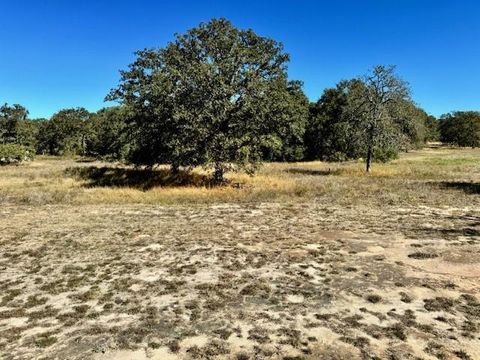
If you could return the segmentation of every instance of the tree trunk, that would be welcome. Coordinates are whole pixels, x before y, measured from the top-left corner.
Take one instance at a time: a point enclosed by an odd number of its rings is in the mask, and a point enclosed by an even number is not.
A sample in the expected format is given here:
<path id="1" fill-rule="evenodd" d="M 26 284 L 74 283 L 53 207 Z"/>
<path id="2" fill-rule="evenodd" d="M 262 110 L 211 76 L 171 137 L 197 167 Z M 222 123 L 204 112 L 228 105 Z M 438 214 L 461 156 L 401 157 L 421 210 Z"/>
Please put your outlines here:
<path id="1" fill-rule="evenodd" d="M 221 163 L 217 162 L 216 164 L 215 162 L 214 176 L 213 180 L 215 185 L 219 185 L 223 184 L 224 180 L 224 169 Z"/>
<path id="2" fill-rule="evenodd" d="M 371 124 L 370 124 L 368 132 L 367 149 L 366 168 L 366 172 L 369 173 L 371 169 L 372 160 L 373 156 L 374 140 L 374 136 L 376 120 L 375 121 L 375 122 Z M 376 110 L 373 112 L 374 116 L 373 114 L 374 119 L 376 119 Z"/>
<path id="3" fill-rule="evenodd" d="M 171 165 L 171 167 L 170 171 L 172 175 L 176 176 L 178 175 L 180 171 L 180 167 L 178 163 L 177 162 L 173 162 Z"/>
<path id="4" fill-rule="evenodd" d="M 368 146 L 366 162 L 366 171 L 367 173 L 370 172 L 371 168 L 372 156 L 373 151 L 372 146 L 370 143 Z"/>

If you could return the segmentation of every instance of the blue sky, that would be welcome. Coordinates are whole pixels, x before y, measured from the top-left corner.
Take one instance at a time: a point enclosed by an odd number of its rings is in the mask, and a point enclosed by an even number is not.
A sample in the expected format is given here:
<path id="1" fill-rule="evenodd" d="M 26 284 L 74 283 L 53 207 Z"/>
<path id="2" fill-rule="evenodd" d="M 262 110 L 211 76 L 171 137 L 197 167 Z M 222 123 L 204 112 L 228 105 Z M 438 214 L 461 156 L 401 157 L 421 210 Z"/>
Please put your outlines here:
<path id="1" fill-rule="evenodd" d="M 119 82 L 118 70 L 123 69 L 134 59 L 133 51 L 149 47 L 162 47 L 173 38 L 173 33 L 181 32 L 213 17 L 226 17 L 240 28 L 251 28 L 260 34 L 281 41 L 291 56 L 289 76 L 304 81 L 304 90 L 311 100 L 316 100 L 325 88 L 333 86 L 340 80 L 360 75 L 376 64 L 396 64 L 398 73 L 411 84 L 414 100 L 428 112 L 437 115 L 453 110 L 480 110 L 480 0 L 386 0 L 304 1 L 300 0 L 254 1 L 122 1 L 0 0 L 0 103 L 20 103 L 29 109 L 31 117 L 48 117 L 61 108 L 82 106 L 92 111 L 107 105 L 103 100 L 108 91 Z"/>

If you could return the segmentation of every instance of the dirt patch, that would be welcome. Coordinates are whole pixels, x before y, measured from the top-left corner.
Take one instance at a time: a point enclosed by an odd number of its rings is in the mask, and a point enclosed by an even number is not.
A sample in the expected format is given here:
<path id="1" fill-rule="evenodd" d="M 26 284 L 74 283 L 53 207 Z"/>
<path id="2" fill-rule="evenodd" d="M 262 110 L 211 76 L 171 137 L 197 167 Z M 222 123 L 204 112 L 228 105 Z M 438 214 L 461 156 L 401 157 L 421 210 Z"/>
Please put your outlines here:
<path id="1" fill-rule="evenodd" d="M 452 231 L 467 227 L 477 229 L 478 210 L 467 208 L 407 208 L 389 207 L 381 209 L 329 207 L 311 202 L 302 204 L 261 204 L 184 207 L 137 206 L 21 207 L 3 207 L 1 214 L 5 220 L 1 224 L 0 284 L 4 290 L 0 310 L 0 351 L 4 358 L 35 358 L 42 356 L 75 359 L 107 359 L 272 358 L 314 359 L 329 356 L 333 359 L 398 356 L 430 358 L 463 354 L 473 359 L 480 357 L 480 322 L 478 256 L 479 236 Z M 435 257 L 409 257 L 416 252 L 439 255 Z M 446 228 L 453 230 L 446 234 L 436 230 Z M 430 231 L 418 232 L 427 225 Z"/>

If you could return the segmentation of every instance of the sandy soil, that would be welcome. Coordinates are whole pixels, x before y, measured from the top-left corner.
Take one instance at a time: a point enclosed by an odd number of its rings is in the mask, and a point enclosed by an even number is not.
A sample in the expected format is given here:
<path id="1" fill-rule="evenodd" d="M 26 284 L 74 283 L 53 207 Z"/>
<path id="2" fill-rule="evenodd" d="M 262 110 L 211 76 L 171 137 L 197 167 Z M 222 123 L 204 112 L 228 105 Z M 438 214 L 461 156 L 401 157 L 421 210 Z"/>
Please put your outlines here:
<path id="1" fill-rule="evenodd" d="M 0 208 L 0 359 L 10 359 L 250 359 L 480 359 L 480 208 L 389 207 L 375 209 L 356 206 L 339 208 L 311 202 L 303 204 L 272 204 L 193 206 L 50 206 L 34 207 L 15 205 Z"/>

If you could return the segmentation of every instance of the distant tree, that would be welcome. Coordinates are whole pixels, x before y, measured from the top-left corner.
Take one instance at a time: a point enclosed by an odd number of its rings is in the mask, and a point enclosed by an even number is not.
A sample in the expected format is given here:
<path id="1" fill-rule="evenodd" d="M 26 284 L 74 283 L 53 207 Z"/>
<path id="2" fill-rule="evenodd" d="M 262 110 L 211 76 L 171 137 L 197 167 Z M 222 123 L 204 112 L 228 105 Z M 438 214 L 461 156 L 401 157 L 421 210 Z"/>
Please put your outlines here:
<path id="1" fill-rule="evenodd" d="M 362 142 L 365 148 L 366 170 L 368 173 L 371 169 L 371 164 L 374 157 L 381 159 L 387 159 L 397 152 L 399 147 L 405 142 L 405 129 L 411 126 L 411 117 L 407 116 L 401 116 L 402 106 L 407 101 L 411 101 L 407 83 L 396 75 L 394 66 L 384 66 L 380 65 L 374 67 L 363 79 L 365 86 L 357 88 L 358 92 L 352 96 L 353 102 L 349 104 L 350 110 L 355 117 L 362 132 Z"/>
<path id="2" fill-rule="evenodd" d="M 480 112 L 472 111 L 458 111 L 443 115 L 442 116 L 439 123 L 440 135 L 440 139 L 442 142 L 465 147 L 480 147 Z"/>
<path id="3" fill-rule="evenodd" d="M 28 110 L 24 107 L 18 104 L 15 104 L 11 106 L 5 103 L 4 105 L 0 107 L 0 139 L 1 143 L 19 143 L 19 136 L 18 132 L 20 123 L 26 121 L 28 116 Z"/>
<path id="4" fill-rule="evenodd" d="M 309 122 L 305 134 L 306 158 L 311 160 L 315 159 L 339 161 L 350 159 L 365 158 L 367 171 L 370 171 L 372 160 L 387 161 L 397 156 L 399 151 L 405 151 L 422 146 L 425 140 L 425 123 L 427 114 L 410 99 L 408 88 L 405 82 L 396 76 L 393 67 L 377 66 L 365 77 L 340 82 L 335 88 L 326 89 L 317 103 L 311 105 Z"/>
<path id="5" fill-rule="evenodd" d="M 426 141 L 427 131 L 426 126 L 426 122 L 428 118 L 428 114 L 424 110 L 420 108 L 412 101 L 410 99 L 406 100 L 401 100 L 394 106 L 389 107 L 391 117 L 396 124 L 398 124 L 399 135 L 397 139 L 397 143 L 399 150 L 406 151 L 423 147 Z"/>
<path id="6" fill-rule="evenodd" d="M 425 142 L 432 142 L 439 141 L 440 139 L 440 135 L 439 122 L 436 117 L 435 117 L 431 115 L 427 115 L 425 119 Z"/>
<path id="7" fill-rule="evenodd" d="M 95 114 L 91 116 L 89 128 L 89 134 L 86 146 L 86 151 L 88 155 L 103 158 L 119 160 L 127 159 L 131 145 L 128 138 L 127 128 L 130 117 L 129 110 L 123 106 L 106 108 L 102 109 Z"/>
<path id="8" fill-rule="evenodd" d="M 224 19 L 214 19 L 180 35 L 163 49 L 138 51 L 136 60 L 127 71 L 123 71 L 120 86 L 111 92 L 108 99 L 119 100 L 134 110 L 133 123 L 135 127 L 136 139 L 133 161 L 141 164 L 170 163 L 175 170 L 179 166 L 213 165 L 215 181 L 222 182 L 225 171 L 231 168 L 231 164 L 253 171 L 267 149 L 271 151 L 282 148 L 285 132 L 295 120 L 292 116 L 297 106 L 296 96 L 292 95 L 293 84 L 287 80 L 286 64 L 289 58 L 284 52 L 281 44 L 271 39 L 259 36 L 251 30 L 240 30 Z"/>
<path id="9" fill-rule="evenodd" d="M 86 109 L 82 108 L 63 109 L 53 115 L 51 119 L 47 122 L 43 122 L 39 124 L 39 133 L 37 149 L 41 152 L 53 155 L 86 155 L 86 146 L 88 139 L 90 130 L 90 126 L 89 122 L 91 115 Z"/>
<path id="10" fill-rule="evenodd" d="M 35 149 L 37 154 L 50 155 L 54 155 L 58 154 L 57 135 L 54 127 L 48 119 L 36 119 L 37 128 L 37 132 Z"/>
<path id="11" fill-rule="evenodd" d="M 357 79 L 342 81 L 334 88 L 326 89 L 320 99 L 310 107 L 310 117 L 305 134 L 306 158 L 310 160 L 318 159 L 322 160 L 339 161 L 358 158 L 362 156 L 360 141 L 360 134 L 354 121 L 354 117 L 350 114 L 348 104 L 352 102 L 352 94 L 359 91 L 352 91 L 358 87 L 364 87 L 363 83 Z"/>
<path id="12" fill-rule="evenodd" d="M 0 165 L 13 164 L 28 160 L 32 160 L 34 155 L 34 147 L 37 133 L 35 124 L 28 119 L 28 110 L 24 107 L 18 104 L 10 106 L 5 103 L 0 109 Z"/>
<path id="13" fill-rule="evenodd" d="M 39 121 L 36 119 L 29 119 L 23 120 L 18 122 L 17 127 L 17 143 L 25 146 L 33 151 L 35 151 L 37 144 L 39 133 Z"/>

